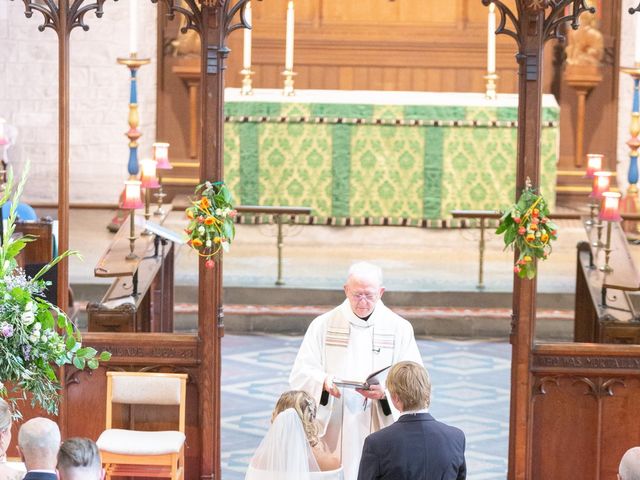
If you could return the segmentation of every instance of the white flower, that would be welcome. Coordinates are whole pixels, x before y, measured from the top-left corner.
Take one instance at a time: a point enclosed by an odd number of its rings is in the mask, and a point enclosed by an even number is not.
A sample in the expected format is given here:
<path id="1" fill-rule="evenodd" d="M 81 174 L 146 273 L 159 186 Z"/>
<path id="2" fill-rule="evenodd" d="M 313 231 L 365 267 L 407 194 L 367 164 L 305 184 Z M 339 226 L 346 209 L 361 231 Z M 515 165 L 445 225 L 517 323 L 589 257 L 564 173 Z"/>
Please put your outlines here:
<path id="1" fill-rule="evenodd" d="M 205 231 L 205 227 L 204 226 L 200 226 L 199 228 L 198 226 L 198 231 L 200 235 L 204 235 Z"/>
<path id="2" fill-rule="evenodd" d="M 223 215 L 223 210 L 221 208 L 218 208 L 215 210 L 215 214 L 219 216 Z"/>
<path id="3" fill-rule="evenodd" d="M 34 322 L 35 319 L 33 309 L 33 301 L 32 303 L 31 301 L 26 304 L 25 309 L 21 317 L 21 319 L 24 325 L 29 325 Z"/>
<path id="4" fill-rule="evenodd" d="M 206 240 L 205 244 L 207 248 L 210 248 L 212 244 L 211 240 L 209 239 L 210 240 Z"/>

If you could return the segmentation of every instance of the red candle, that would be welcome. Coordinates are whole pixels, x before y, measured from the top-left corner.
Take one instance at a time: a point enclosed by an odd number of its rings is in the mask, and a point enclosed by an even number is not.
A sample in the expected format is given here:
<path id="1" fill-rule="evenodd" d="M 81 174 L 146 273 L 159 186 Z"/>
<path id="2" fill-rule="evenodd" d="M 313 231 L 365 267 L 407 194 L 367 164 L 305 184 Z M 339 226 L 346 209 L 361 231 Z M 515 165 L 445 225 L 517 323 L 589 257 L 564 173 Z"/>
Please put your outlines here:
<path id="1" fill-rule="evenodd" d="M 121 209 L 138 209 L 144 207 L 143 203 L 141 199 L 141 182 L 136 180 L 125 181 L 125 196 Z"/>
<path id="2" fill-rule="evenodd" d="M 157 179 L 156 174 L 156 169 L 157 161 L 150 159 L 144 159 L 141 163 L 141 187 L 147 189 L 158 188 L 160 185 Z"/>
<path id="3" fill-rule="evenodd" d="M 605 171 L 601 171 L 594 174 L 592 191 L 590 195 L 591 198 L 599 199 L 602 198 L 603 193 L 609 190 L 610 184 L 610 180 L 612 173 Z"/>
<path id="4" fill-rule="evenodd" d="M 594 178 L 595 173 L 602 170 L 603 159 L 604 155 L 600 154 L 587 154 L 587 169 L 585 174 L 585 178 Z"/>
<path id="5" fill-rule="evenodd" d="M 157 163 L 156 168 L 160 170 L 171 169 L 173 168 L 169 161 L 168 151 L 170 144 L 161 142 L 157 142 L 153 144 L 154 159 Z"/>
<path id="6" fill-rule="evenodd" d="M 600 221 L 617 222 L 622 220 L 619 211 L 619 205 L 621 194 L 616 192 L 604 192 L 602 195 L 602 202 L 599 217 Z"/>

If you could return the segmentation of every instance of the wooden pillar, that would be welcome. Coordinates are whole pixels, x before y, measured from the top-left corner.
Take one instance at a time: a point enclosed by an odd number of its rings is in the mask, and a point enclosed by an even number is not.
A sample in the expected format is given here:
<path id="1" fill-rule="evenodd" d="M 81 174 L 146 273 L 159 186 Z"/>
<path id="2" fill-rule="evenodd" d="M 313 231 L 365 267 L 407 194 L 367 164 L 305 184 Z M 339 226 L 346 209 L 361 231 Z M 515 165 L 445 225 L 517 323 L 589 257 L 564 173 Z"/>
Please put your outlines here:
<path id="1" fill-rule="evenodd" d="M 495 4 L 501 17 L 497 33 L 505 34 L 516 40 L 518 48 L 517 59 L 519 66 L 518 147 L 516 178 L 516 201 L 529 179 L 534 189 L 539 189 L 540 167 L 540 147 L 542 111 L 542 82 L 543 48 L 546 40 L 559 37 L 559 29 L 565 23 L 571 21 L 574 28 L 578 27 L 577 19 L 581 13 L 588 10 L 584 0 L 517 0 L 512 10 L 501 0 L 482 0 L 484 5 Z M 531 478 L 532 390 L 532 376 L 530 368 L 535 330 L 537 283 L 536 279 L 522 279 L 514 274 L 512 329 L 510 337 L 512 349 L 509 459 L 508 480 L 522 480 Z M 520 255 L 517 250 L 513 256 L 516 261 Z"/>
<path id="2" fill-rule="evenodd" d="M 200 378 L 201 376 L 200 415 L 203 426 L 201 472 L 201 479 L 220 479 L 220 418 L 221 338 L 223 334 L 222 301 L 222 260 L 216 262 L 215 269 L 207 269 L 201 257 L 199 264 L 198 327 L 202 346 Z M 200 182 L 223 180 L 223 132 L 224 86 L 223 63 L 225 59 L 223 14 L 221 6 L 207 6 L 202 4 L 201 57 L 201 143 Z"/>

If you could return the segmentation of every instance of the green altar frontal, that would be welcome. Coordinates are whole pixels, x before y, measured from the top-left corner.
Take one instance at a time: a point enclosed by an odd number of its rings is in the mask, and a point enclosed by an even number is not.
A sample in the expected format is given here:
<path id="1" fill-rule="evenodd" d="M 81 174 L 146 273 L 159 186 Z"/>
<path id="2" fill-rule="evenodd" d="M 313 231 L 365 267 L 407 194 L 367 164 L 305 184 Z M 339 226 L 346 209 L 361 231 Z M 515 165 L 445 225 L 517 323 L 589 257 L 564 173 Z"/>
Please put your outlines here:
<path id="1" fill-rule="evenodd" d="M 517 150 L 517 95 L 506 95 L 498 101 L 485 100 L 480 94 L 431 94 L 388 92 L 300 92 L 294 97 L 283 97 L 279 91 L 260 90 L 250 97 L 241 97 L 234 89 L 228 89 L 225 107 L 225 180 L 234 195 L 235 204 L 252 205 L 306 206 L 312 207 L 312 218 L 300 220 L 316 223 L 343 225 L 389 225 L 452 226 L 450 211 L 456 209 L 503 209 L 514 203 Z M 551 207 L 555 207 L 556 168 L 559 139 L 559 109 L 553 98 L 545 98 L 541 144 L 541 190 Z M 376 99 L 372 103 L 359 102 L 370 98 Z M 331 102 L 337 97 L 343 102 Z"/>

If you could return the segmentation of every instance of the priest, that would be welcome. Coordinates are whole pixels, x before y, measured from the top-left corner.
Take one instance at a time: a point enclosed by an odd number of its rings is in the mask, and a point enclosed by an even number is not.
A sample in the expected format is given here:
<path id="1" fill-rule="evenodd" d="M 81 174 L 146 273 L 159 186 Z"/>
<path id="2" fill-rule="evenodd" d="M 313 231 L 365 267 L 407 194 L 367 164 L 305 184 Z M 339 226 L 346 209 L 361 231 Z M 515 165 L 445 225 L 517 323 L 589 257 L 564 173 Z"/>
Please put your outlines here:
<path id="1" fill-rule="evenodd" d="M 317 417 L 321 424 L 322 437 L 331 452 L 342 460 L 345 480 L 356 480 L 364 440 L 369 434 L 387 426 L 393 422 L 391 407 L 385 392 L 383 375 L 379 375 L 380 384 L 364 389 L 339 388 L 335 383 L 346 380 L 363 383 L 372 373 L 403 360 L 408 360 L 423 364 L 414 338 L 413 329 L 410 323 L 387 308 L 381 300 L 384 290 L 381 268 L 369 263 L 361 262 L 351 265 L 344 288 L 346 299 L 341 305 L 313 320 L 305 335 L 289 378 L 292 389 L 305 391 L 315 398 L 319 405 Z"/>

